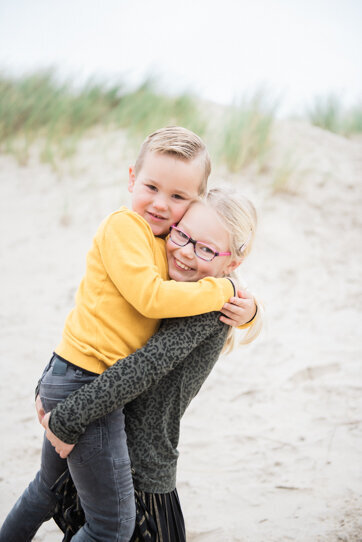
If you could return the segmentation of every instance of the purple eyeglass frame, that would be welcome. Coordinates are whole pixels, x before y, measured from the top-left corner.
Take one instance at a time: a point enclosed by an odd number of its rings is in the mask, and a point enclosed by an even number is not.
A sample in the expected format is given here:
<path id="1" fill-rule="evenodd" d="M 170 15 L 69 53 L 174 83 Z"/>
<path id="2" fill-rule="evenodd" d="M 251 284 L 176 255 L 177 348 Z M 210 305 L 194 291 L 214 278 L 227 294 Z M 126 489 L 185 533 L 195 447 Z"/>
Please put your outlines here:
<path id="1" fill-rule="evenodd" d="M 196 256 L 204 261 L 212 261 L 215 257 L 220 256 L 226 256 L 231 255 L 231 252 L 219 252 L 215 251 L 212 247 L 205 243 L 204 242 L 192 239 L 189 235 L 184 232 L 184 231 L 177 227 L 177 224 L 173 224 L 170 228 L 170 234 L 172 229 L 178 230 L 179 231 L 188 238 L 188 241 L 183 245 L 179 245 L 170 237 L 171 241 L 177 246 L 179 246 L 183 247 L 190 243 L 192 244 L 194 248 L 194 252 Z M 196 245 L 197 243 L 201 244 L 207 247 L 214 252 L 214 256 L 211 260 L 207 260 L 201 257 L 196 254 Z"/>

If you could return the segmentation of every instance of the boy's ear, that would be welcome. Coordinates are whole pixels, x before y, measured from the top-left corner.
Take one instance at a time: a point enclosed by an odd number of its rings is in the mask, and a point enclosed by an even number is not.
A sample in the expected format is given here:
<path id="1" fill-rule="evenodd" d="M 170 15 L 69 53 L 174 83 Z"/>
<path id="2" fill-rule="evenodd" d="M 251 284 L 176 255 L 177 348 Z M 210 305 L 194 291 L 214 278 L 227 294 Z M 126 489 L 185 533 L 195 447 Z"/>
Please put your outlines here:
<path id="1" fill-rule="evenodd" d="M 129 173 L 128 190 L 131 194 L 133 191 L 134 186 L 135 182 L 136 179 L 134 170 L 134 166 L 130 166 L 129 169 Z"/>

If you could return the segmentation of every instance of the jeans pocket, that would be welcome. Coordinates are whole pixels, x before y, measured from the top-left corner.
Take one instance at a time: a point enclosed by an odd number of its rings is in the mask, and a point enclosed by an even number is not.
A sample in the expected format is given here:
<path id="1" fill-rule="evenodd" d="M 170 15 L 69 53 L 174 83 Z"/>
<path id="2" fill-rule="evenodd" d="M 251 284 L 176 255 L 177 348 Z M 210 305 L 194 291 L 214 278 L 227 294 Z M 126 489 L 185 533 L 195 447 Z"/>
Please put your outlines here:
<path id="1" fill-rule="evenodd" d="M 72 392 L 78 390 L 80 386 L 72 384 L 56 385 L 50 385 L 41 381 L 39 389 L 39 393 L 42 403 L 44 409 L 47 413 L 54 408 L 59 402 L 64 400 Z"/>
<path id="2" fill-rule="evenodd" d="M 101 420 L 96 420 L 87 426 L 85 433 L 80 437 L 76 445 L 72 451 L 69 457 L 73 463 L 78 465 L 86 463 L 99 453 L 101 452 L 103 439 L 102 436 L 102 429 Z"/>
<path id="3" fill-rule="evenodd" d="M 95 377 L 87 375 L 80 369 L 75 368 L 68 366 L 64 375 L 54 374 L 53 367 L 53 357 L 52 359 L 44 371 L 40 381 L 39 392 L 43 407 L 46 412 L 53 409 L 59 402 L 64 400 L 72 392 L 93 381 Z"/>

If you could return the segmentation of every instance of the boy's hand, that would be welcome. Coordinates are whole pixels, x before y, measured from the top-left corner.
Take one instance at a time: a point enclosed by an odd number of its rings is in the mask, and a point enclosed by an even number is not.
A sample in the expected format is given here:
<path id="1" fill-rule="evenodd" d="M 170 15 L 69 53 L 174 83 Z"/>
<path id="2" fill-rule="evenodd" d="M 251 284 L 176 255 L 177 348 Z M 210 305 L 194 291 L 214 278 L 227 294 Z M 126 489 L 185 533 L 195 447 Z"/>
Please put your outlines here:
<path id="1" fill-rule="evenodd" d="M 70 453 L 74 449 L 75 444 L 67 444 L 62 441 L 50 430 L 49 425 L 50 411 L 42 418 L 42 424 L 46 431 L 46 436 L 61 458 L 65 459 Z"/>
<path id="2" fill-rule="evenodd" d="M 230 302 L 224 304 L 221 312 L 224 316 L 219 317 L 221 321 L 233 327 L 238 327 L 250 321 L 254 317 L 257 308 L 253 297 L 247 290 L 237 290 L 238 296 L 230 298 Z"/>
<path id="3" fill-rule="evenodd" d="M 42 424 L 42 421 L 45 415 L 45 412 L 39 395 L 37 395 L 35 403 L 38 419 L 40 424 Z"/>

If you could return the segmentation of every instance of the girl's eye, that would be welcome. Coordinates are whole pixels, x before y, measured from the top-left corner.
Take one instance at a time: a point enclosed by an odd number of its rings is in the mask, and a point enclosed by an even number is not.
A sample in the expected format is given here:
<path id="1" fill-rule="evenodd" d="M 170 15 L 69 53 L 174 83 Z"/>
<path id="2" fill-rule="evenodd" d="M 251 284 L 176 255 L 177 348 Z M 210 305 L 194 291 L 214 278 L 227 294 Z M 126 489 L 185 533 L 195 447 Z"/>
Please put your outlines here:
<path id="1" fill-rule="evenodd" d="M 209 247 L 205 245 L 199 244 L 198 245 L 198 249 L 203 253 L 206 255 L 210 256 L 215 254 L 215 251 Z"/>
<path id="2" fill-rule="evenodd" d="M 156 186 L 149 184 L 145 185 L 148 186 L 146 187 L 153 191 L 156 191 L 157 190 Z"/>
<path id="3" fill-rule="evenodd" d="M 178 194 L 174 194 L 172 197 L 175 199 L 182 200 L 184 200 L 184 197 Z"/>
<path id="4" fill-rule="evenodd" d="M 183 232 L 181 230 L 175 229 L 174 230 L 174 231 L 176 235 L 180 240 L 184 241 L 188 240 L 189 237 Z"/>

